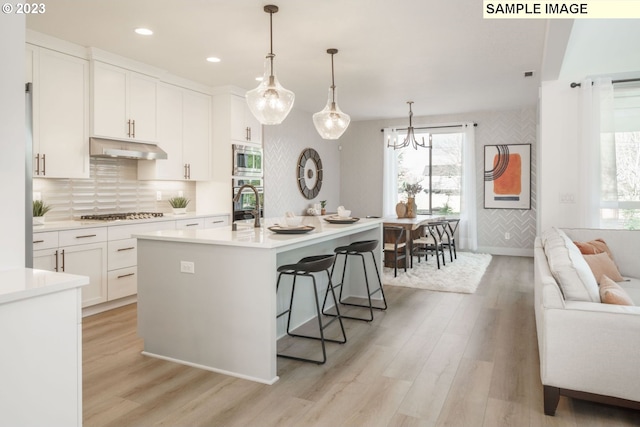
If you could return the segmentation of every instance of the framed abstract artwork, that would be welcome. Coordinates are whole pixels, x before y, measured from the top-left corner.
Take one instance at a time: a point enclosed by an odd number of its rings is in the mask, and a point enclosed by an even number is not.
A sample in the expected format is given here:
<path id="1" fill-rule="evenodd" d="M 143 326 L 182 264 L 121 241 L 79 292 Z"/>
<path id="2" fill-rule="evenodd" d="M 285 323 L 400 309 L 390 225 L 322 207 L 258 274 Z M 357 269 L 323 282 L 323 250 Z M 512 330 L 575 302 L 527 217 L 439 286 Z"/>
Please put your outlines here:
<path id="1" fill-rule="evenodd" d="M 484 150 L 484 209 L 531 209 L 531 144 L 514 144 L 512 145 L 485 145 Z"/>

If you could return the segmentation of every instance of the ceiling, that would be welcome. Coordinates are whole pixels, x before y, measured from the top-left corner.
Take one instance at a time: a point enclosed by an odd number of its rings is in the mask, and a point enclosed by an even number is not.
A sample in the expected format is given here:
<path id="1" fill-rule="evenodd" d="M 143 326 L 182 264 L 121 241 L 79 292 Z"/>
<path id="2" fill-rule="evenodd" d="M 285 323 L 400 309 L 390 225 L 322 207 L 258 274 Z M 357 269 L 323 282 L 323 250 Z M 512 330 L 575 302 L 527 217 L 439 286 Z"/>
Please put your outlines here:
<path id="1" fill-rule="evenodd" d="M 404 117 L 408 114 L 407 101 L 414 100 L 413 111 L 416 116 L 514 108 L 536 105 L 545 38 L 546 20 L 482 19 L 482 3 L 477 0 L 318 0 L 277 0 L 280 11 L 272 16 L 276 74 L 282 85 L 296 94 L 295 108 L 309 112 L 320 111 L 324 106 L 331 81 L 331 56 L 325 52 L 329 48 L 340 49 L 335 58 L 335 76 L 340 108 L 355 120 Z M 257 86 L 256 77 L 262 74 L 264 57 L 269 52 L 269 15 L 263 11 L 266 0 L 57 0 L 47 3 L 46 14 L 27 16 L 27 28 L 81 45 L 95 47 L 161 68 L 171 73 L 209 86 L 232 85 L 247 89 Z M 139 36 L 132 31 L 140 26 L 154 30 L 153 36 Z M 221 57 L 221 62 L 214 64 L 204 61 L 209 56 Z M 524 78 L 524 71 L 534 71 L 533 77 Z"/>

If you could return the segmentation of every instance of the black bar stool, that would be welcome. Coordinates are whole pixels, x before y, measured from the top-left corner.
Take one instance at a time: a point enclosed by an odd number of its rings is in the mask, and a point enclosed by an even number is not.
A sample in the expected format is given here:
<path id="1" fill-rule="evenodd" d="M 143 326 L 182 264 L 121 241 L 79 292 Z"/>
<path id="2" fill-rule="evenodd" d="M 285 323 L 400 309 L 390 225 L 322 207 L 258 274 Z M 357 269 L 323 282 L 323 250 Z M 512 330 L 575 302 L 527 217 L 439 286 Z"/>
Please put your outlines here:
<path id="1" fill-rule="evenodd" d="M 288 275 L 293 276 L 293 282 L 290 300 L 288 309 L 281 313 L 277 314 L 277 318 L 289 314 L 287 321 L 287 329 L 286 331 L 289 336 L 313 339 L 321 341 L 323 355 L 322 360 L 317 360 L 282 354 L 277 353 L 277 356 L 296 360 L 322 364 L 326 362 L 326 357 L 325 342 L 346 343 L 347 339 L 339 310 L 334 318 L 323 324 L 322 319 L 322 314 L 320 309 L 315 276 L 311 273 L 326 271 L 328 278 L 327 294 L 325 300 L 325 302 L 330 291 L 333 297 L 334 301 L 337 301 L 329 270 L 333 263 L 335 255 L 320 255 L 302 258 L 298 263 L 285 265 L 278 268 L 277 292 L 280 284 L 280 280 L 283 275 Z M 319 337 L 305 335 L 295 334 L 290 331 L 291 314 L 296 287 L 296 279 L 300 276 L 306 276 L 312 279 L 319 330 Z M 336 320 L 340 321 L 339 322 L 342 333 L 342 340 L 328 339 L 324 337 L 324 329 Z"/>
<path id="2" fill-rule="evenodd" d="M 327 297 L 325 296 L 322 310 L 324 314 L 331 316 L 338 316 L 355 320 L 361 320 L 369 322 L 373 320 L 373 310 L 387 310 L 387 304 L 382 285 L 376 260 L 373 252 L 378 245 L 378 240 L 370 240 L 366 241 L 361 241 L 352 243 L 346 246 L 339 247 L 334 250 L 336 255 L 331 272 L 332 276 L 338 256 L 345 255 L 342 276 L 339 284 L 333 286 L 340 289 L 339 300 L 340 304 L 358 307 L 368 308 L 370 314 L 368 318 L 340 315 L 338 309 L 338 304 L 336 304 L 336 312 L 339 314 L 326 313 L 326 307 Z M 342 297 L 343 287 L 347 263 L 349 256 L 356 256 L 361 257 L 368 300 L 368 305 L 343 302 Z M 379 285 L 372 291 L 369 285 L 364 253 L 370 254 L 373 261 Z M 377 307 L 372 304 L 371 296 L 379 292 L 382 296 L 383 306 Z"/>

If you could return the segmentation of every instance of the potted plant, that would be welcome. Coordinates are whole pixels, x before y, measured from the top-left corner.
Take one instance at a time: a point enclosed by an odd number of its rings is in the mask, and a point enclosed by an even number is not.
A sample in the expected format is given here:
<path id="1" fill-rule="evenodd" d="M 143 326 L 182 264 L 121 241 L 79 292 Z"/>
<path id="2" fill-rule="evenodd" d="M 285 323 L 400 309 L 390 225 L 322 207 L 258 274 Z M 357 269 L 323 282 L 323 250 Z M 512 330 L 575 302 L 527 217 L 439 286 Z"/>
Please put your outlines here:
<path id="1" fill-rule="evenodd" d="M 321 215 L 325 215 L 326 213 L 326 200 L 322 200 L 320 201 L 321 209 Z"/>
<path id="2" fill-rule="evenodd" d="M 40 225 L 44 224 L 44 216 L 47 212 L 51 210 L 51 207 L 47 205 L 41 200 L 34 200 L 32 205 L 33 221 L 33 225 Z"/>
<path id="3" fill-rule="evenodd" d="M 173 197 L 168 200 L 169 204 L 172 206 L 174 214 L 178 215 L 179 214 L 185 214 L 186 212 L 186 208 L 190 201 L 190 200 L 184 197 Z"/>

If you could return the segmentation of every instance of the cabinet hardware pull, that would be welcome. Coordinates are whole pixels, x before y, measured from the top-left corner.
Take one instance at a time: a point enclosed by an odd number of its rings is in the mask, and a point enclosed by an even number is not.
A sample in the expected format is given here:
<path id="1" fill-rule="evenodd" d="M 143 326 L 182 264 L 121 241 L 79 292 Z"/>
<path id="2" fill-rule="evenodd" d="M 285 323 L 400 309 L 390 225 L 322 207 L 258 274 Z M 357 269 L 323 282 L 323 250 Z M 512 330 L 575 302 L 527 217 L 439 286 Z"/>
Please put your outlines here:
<path id="1" fill-rule="evenodd" d="M 117 251 L 121 251 L 132 250 L 136 248 L 134 247 L 128 247 L 124 248 L 121 248 L 117 249 Z"/>
<path id="2" fill-rule="evenodd" d="M 43 161 L 42 168 L 42 175 L 45 176 L 46 174 L 46 158 L 44 153 L 42 156 L 42 163 Z"/>
<path id="3" fill-rule="evenodd" d="M 43 240 L 35 240 L 34 239 L 33 244 L 42 243 L 45 241 Z"/>
<path id="4" fill-rule="evenodd" d="M 83 235 L 77 236 L 74 238 L 78 239 L 85 238 L 96 237 L 96 234 L 92 234 L 88 235 Z"/>
<path id="5" fill-rule="evenodd" d="M 54 255 L 55 261 L 55 271 L 58 272 L 58 250 L 56 250 Z"/>
<path id="6" fill-rule="evenodd" d="M 222 223 L 225 221 L 223 220 L 219 220 L 211 222 L 214 224 Z"/>
<path id="7" fill-rule="evenodd" d="M 184 178 L 187 179 L 188 179 L 187 176 L 187 164 L 184 164 Z"/>
<path id="8" fill-rule="evenodd" d="M 189 224 L 185 224 L 186 227 L 194 226 L 198 226 L 200 224 L 196 223 L 191 223 Z"/>
<path id="9" fill-rule="evenodd" d="M 131 120 L 127 120 L 128 129 L 127 130 L 127 136 L 130 137 L 131 137 Z"/>
<path id="10" fill-rule="evenodd" d="M 251 127 L 248 127 L 248 132 L 249 136 L 248 140 L 251 141 L 252 141 L 252 131 Z"/>
<path id="11" fill-rule="evenodd" d="M 135 273 L 128 273 L 130 274 L 126 274 L 117 276 L 117 279 L 119 279 L 135 275 Z"/>
<path id="12" fill-rule="evenodd" d="M 187 164 L 188 174 L 188 178 L 191 179 L 190 172 L 190 164 Z"/>
<path id="13" fill-rule="evenodd" d="M 135 138 L 135 120 L 132 120 L 133 130 L 132 134 L 132 138 Z"/>
<path id="14" fill-rule="evenodd" d="M 36 169 L 35 174 L 38 175 L 40 174 L 40 157 L 39 153 L 37 153 L 36 158 Z"/>
<path id="15" fill-rule="evenodd" d="M 61 269 L 63 273 L 65 270 L 65 250 L 63 250 L 61 251 L 62 259 L 62 264 Z"/>

